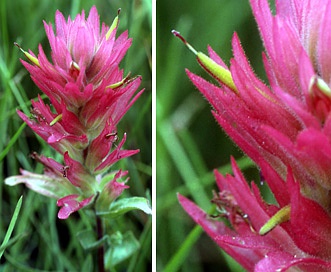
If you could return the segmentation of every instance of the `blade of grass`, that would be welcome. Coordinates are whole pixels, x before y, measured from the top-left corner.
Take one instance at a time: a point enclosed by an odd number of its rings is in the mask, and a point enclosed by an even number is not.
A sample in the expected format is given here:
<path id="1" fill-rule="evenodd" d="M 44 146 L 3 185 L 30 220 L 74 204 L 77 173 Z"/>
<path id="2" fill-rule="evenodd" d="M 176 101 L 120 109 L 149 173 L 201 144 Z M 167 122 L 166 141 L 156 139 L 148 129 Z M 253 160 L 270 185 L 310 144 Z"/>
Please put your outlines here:
<path id="1" fill-rule="evenodd" d="M 22 204 L 22 200 L 23 196 L 21 196 L 18 201 L 16 206 L 11 220 L 3 242 L 1 246 L 2 247 L 6 245 L 7 245 L 12 233 L 14 228 L 20 211 Z M 1 250 L 0 251 L 0 260 L 3 254 L 5 249 Z"/>
<path id="2" fill-rule="evenodd" d="M 168 120 L 162 123 L 159 128 L 159 132 L 164 143 L 178 170 L 186 185 L 194 199 L 200 207 L 206 207 L 210 206 L 210 202 L 209 198 L 205 192 L 204 189 L 199 182 L 192 182 L 200 180 L 196 173 L 189 158 L 179 140 L 170 121 Z"/>
<path id="3" fill-rule="evenodd" d="M 144 228 L 144 230 L 140 237 L 139 241 L 141 248 L 131 259 L 127 271 L 130 272 L 139 271 L 143 271 L 144 268 L 142 264 L 143 262 L 143 258 L 147 256 L 149 249 L 150 251 L 151 235 L 151 230 L 152 218 L 150 217 Z"/>
<path id="4" fill-rule="evenodd" d="M 16 258 L 11 257 L 10 255 L 6 254 L 5 256 L 9 263 L 13 264 L 11 265 L 13 266 L 19 270 L 15 270 L 14 271 L 31 272 L 49 272 L 45 270 L 34 269 L 36 268 L 31 268 L 18 262 Z M 6 270 L 9 271 L 13 271 L 13 270 Z"/>
<path id="5" fill-rule="evenodd" d="M 17 235 L 13 238 L 9 240 L 6 244 L 0 246 L 0 252 L 4 252 L 4 250 L 8 247 L 9 247 L 14 244 L 19 240 L 25 236 L 27 236 L 27 233 L 22 233 L 18 235 Z"/>
<path id="6" fill-rule="evenodd" d="M 28 99 L 22 88 L 18 85 L 17 86 L 12 78 L 11 80 L 11 76 L 10 72 L 3 59 L 1 59 L 0 62 L 0 70 L 6 80 L 9 87 L 21 108 L 24 112 L 26 114 L 30 113 L 26 105 L 25 101 L 29 100 Z"/>
<path id="7" fill-rule="evenodd" d="M 194 228 L 189 234 L 186 239 L 178 250 L 167 264 L 163 271 L 166 272 L 171 272 L 178 271 L 183 263 L 184 263 L 191 249 L 194 245 L 202 233 L 203 232 L 202 228 L 198 225 L 194 227 Z"/>
<path id="8" fill-rule="evenodd" d="M 5 156 L 6 156 L 10 149 L 15 143 L 18 139 L 26 125 L 26 123 L 22 123 L 22 124 L 15 134 L 13 135 L 5 148 L 0 154 L 0 161 L 2 161 Z"/>

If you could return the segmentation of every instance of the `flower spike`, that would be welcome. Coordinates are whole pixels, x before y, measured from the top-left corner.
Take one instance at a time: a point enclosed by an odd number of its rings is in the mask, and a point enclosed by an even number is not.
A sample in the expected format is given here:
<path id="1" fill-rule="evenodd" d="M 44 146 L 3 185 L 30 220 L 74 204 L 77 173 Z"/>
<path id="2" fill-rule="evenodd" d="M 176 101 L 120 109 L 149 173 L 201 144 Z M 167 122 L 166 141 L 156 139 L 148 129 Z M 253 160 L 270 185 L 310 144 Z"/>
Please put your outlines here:
<path id="1" fill-rule="evenodd" d="M 227 86 L 231 89 L 236 93 L 238 93 L 238 91 L 232 77 L 231 72 L 218 64 L 213 60 L 205 54 L 199 51 L 196 51 L 193 46 L 191 46 L 179 32 L 175 30 L 172 30 L 173 35 L 179 38 L 188 48 L 191 51 L 197 56 L 198 61 L 207 72 Z"/>
<path id="2" fill-rule="evenodd" d="M 21 60 L 23 64 L 30 74 L 32 79 L 43 93 L 48 97 L 51 105 L 45 103 L 39 95 L 38 101 L 32 100 L 32 118 L 18 111 L 19 116 L 48 144 L 63 156 L 64 165 L 55 160 L 34 154 L 36 160 L 44 165 L 44 172 L 41 176 L 22 170 L 20 175 L 6 179 L 5 183 L 9 185 L 24 183 L 33 190 L 43 195 L 56 198 L 60 207 L 59 218 L 64 220 L 72 213 L 92 203 L 92 199 L 97 199 L 102 191 L 106 200 L 116 191 L 116 196 L 120 195 L 122 191 L 113 186 L 105 190 L 99 182 L 113 164 L 121 159 L 138 153 L 140 149 L 130 150 L 122 149 L 126 137 L 125 133 L 118 146 L 115 142 L 119 139 L 117 132 L 117 124 L 144 90 L 136 93 L 142 80 L 140 76 L 130 77 L 130 72 L 125 78 L 119 64 L 132 43 L 126 31 L 116 39 L 116 33 L 119 23 L 120 8 L 110 28 L 100 23 L 97 8 L 93 6 L 85 20 L 85 10 L 74 19 L 66 19 L 59 10 L 55 15 L 55 30 L 51 24 L 44 23 L 45 30 L 50 44 L 52 61 L 48 60 L 41 45 L 39 45 L 39 55 L 24 51 L 16 42 L 15 44 L 25 55 L 31 63 Z M 97 206 L 102 210 L 109 208 L 110 201 L 107 207 Z"/>

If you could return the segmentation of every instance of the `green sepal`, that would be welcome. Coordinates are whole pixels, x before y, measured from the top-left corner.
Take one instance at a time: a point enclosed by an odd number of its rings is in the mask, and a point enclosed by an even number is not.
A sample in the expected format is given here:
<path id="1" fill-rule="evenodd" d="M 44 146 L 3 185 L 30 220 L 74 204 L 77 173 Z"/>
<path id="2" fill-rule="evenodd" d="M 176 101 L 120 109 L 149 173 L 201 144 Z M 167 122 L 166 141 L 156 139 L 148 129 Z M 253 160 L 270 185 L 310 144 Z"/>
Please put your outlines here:
<path id="1" fill-rule="evenodd" d="M 99 216 L 103 216 L 109 218 L 114 218 L 133 210 L 140 210 L 146 213 L 146 214 L 150 214 L 152 213 L 151 208 L 147 199 L 142 197 L 131 197 L 129 198 L 123 198 L 112 202 L 108 211 L 97 211 L 97 215 Z"/>
<path id="2" fill-rule="evenodd" d="M 110 238 L 110 246 L 109 250 L 106 251 L 105 258 L 105 263 L 106 269 L 110 269 L 131 256 L 138 250 L 140 249 L 140 245 L 137 239 L 136 239 L 131 231 L 122 234 L 119 232 L 114 233 Z"/>

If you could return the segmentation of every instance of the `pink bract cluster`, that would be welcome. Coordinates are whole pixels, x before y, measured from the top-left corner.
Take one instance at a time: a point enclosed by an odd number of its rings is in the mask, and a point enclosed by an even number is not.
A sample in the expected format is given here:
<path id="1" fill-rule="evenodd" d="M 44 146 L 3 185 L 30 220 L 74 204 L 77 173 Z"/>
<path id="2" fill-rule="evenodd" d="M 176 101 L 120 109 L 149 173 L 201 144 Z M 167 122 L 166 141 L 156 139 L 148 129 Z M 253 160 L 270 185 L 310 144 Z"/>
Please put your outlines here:
<path id="1" fill-rule="evenodd" d="M 235 89 L 218 79 L 220 86 L 216 86 L 187 70 L 187 75 L 214 107 L 213 114 L 221 126 L 240 148 L 256 162 L 275 197 L 277 205 L 266 204 L 263 200 L 255 183 L 249 187 L 233 159 L 232 161 L 234 176 L 223 176 L 215 171 L 217 184 L 220 192 L 214 195 L 213 201 L 232 225 L 231 229 L 219 220 L 211 217 L 186 198 L 179 196 L 179 200 L 186 211 L 214 240 L 221 247 L 236 259 L 248 271 L 309 271 L 331 271 L 331 126 L 331 30 L 331 2 L 324 0 L 276 0 L 276 11 L 273 15 L 267 0 L 249 0 L 258 25 L 265 48 L 263 60 L 269 84 L 267 85 L 255 75 L 244 53 L 237 35 L 233 36 L 232 44 L 234 56 L 229 69 L 210 47 L 209 56 L 216 64 L 230 72 Z M 264 225 L 283 213 L 287 216 L 278 222 L 266 233 L 258 233 Z M 213 71 L 208 70 L 217 79 Z"/>
<path id="2" fill-rule="evenodd" d="M 141 77 L 125 77 L 119 65 L 131 44 L 127 31 L 116 37 L 116 33 L 118 26 L 118 15 L 114 21 L 113 25 L 109 27 L 104 24 L 100 27 L 100 20 L 96 7 L 92 7 L 86 20 L 84 11 L 73 20 L 67 19 L 57 10 L 55 17 L 55 33 L 51 24 L 44 23 L 46 32 L 51 48 L 52 63 L 46 58 L 43 48 L 39 44 L 39 53 L 37 57 L 32 52 L 26 53 L 31 62 L 22 61 L 35 83 L 48 97 L 51 105 L 46 105 L 40 96 L 37 101 L 32 101 L 32 108 L 30 118 L 18 110 L 19 115 L 30 127 L 35 132 L 59 153 L 63 155 L 63 165 L 50 158 L 34 153 L 33 157 L 45 166 L 45 173 L 40 175 L 21 170 L 22 175 L 8 178 L 5 182 L 10 185 L 24 183 L 30 188 L 44 195 L 57 198 L 58 204 L 61 208 L 58 215 L 60 219 L 65 219 L 72 213 L 92 202 L 99 195 L 108 195 L 108 205 L 128 186 L 121 182 L 116 182 L 128 173 L 122 171 L 104 174 L 114 163 L 123 158 L 136 154 L 140 150 L 121 150 L 126 138 L 126 133 L 119 142 L 116 125 L 140 95 L 142 91 L 135 94 L 141 82 Z"/>

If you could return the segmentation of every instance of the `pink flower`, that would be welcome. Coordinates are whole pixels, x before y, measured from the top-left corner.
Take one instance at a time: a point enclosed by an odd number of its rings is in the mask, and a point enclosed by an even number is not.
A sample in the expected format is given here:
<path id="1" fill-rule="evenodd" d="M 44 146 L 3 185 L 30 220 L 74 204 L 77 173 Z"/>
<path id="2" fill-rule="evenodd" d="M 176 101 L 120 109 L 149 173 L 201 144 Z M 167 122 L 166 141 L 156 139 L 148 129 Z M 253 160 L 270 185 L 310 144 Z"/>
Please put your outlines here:
<path id="1" fill-rule="evenodd" d="M 187 70 L 187 75 L 214 107 L 213 114 L 221 126 L 239 147 L 256 162 L 278 202 L 278 206 L 268 205 L 263 202 L 255 185 L 250 189 L 244 181 L 238 169 L 234 166 L 235 177 L 222 177 L 216 174 L 220 192 L 214 201 L 223 211 L 234 227 L 232 232 L 221 223 L 209 218 L 191 202 L 180 196 L 182 205 L 195 221 L 202 225 L 212 238 L 248 270 L 263 271 L 284 271 L 290 267 L 295 266 L 306 271 L 327 271 L 331 269 L 330 235 L 329 230 L 331 226 L 331 200 L 330 196 L 331 182 L 331 120 L 330 116 L 331 104 L 331 55 L 329 49 L 331 45 L 331 34 L 329 30 L 331 14 L 331 1 L 306 0 L 276 1 L 276 15 L 272 14 L 267 0 L 250 0 L 252 9 L 260 30 L 266 51 L 263 55 L 263 59 L 270 86 L 263 83 L 254 73 L 244 53 L 237 35 L 233 35 L 232 46 L 234 55 L 229 69 L 216 53 L 209 47 L 209 57 L 189 46 L 196 55 L 199 62 L 218 82 L 220 86 L 216 86 Z M 182 40 L 187 43 L 179 34 L 175 32 Z"/>
<path id="2" fill-rule="evenodd" d="M 100 22 L 96 7 L 92 7 L 86 20 L 84 11 L 73 20 L 69 17 L 67 21 L 58 10 L 55 16 L 55 34 L 51 24 L 44 23 L 46 32 L 51 48 L 52 63 L 48 61 L 40 44 L 38 56 L 22 50 L 30 62 L 22 61 L 35 83 L 48 97 L 51 103 L 52 107 L 44 103 L 40 96 L 37 101 L 32 101 L 31 118 L 18 111 L 19 116 L 43 139 L 58 152 L 63 155 L 63 165 L 53 160 L 34 154 L 35 158 L 45 166 L 45 175 L 38 175 L 22 170 L 22 175 L 8 178 L 5 182 L 10 185 L 24 183 L 33 190 L 45 195 L 57 198 L 59 206 L 63 206 L 59 213 L 59 218 L 66 218 L 73 212 L 90 203 L 104 189 L 98 182 L 103 175 L 114 163 L 123 158 L 136 154 L 140 150 L 120 150 L 126 141 L 126 133 L 118 144 L 117 124 L 141 94 L 143 90 L 135 94 L 141 82 L 141 76 L 132 78 L 123 76 L 123 70 L 119 69 L 119 64 L 131 44 L 127 31 L 116 37 L 119 20 L 117 16 L 110 28 L 103 23 L 100 29 Z M 115 194 L 108 189 L 110 195 Z"/>

